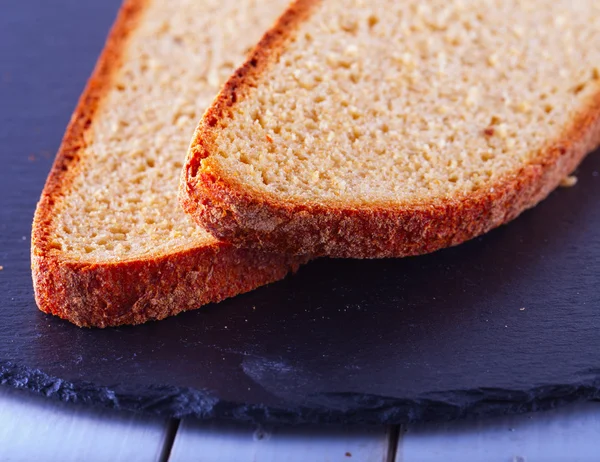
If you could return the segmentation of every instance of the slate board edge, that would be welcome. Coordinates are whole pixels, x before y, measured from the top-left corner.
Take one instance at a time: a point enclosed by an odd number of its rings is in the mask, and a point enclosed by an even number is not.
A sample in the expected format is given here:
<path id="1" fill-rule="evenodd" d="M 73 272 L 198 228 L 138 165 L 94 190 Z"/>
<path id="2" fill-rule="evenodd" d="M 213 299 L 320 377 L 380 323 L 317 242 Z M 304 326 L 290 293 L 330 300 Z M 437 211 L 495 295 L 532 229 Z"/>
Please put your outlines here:
<path id="1" fill-rule="evenodd" d="M 172 418 L 193 418 L 207 420 L 228 420 L 243 421 L 256 424 L 392 424 L 408 424 L 432 421 L 442 421 L 513 414 L 553 409 L 559 406 L 579 401 L 600 400 L 600 374 L 594 374 L 584 382 L 558 385 L 545 385 L 527 390 L 481 389 L 452 391 L 441 394 L 424 396 L 416 400 L 407 400 L 354 393 L 340 393 L 314 396 L 319 407 L 303 406 L 282 409 L 259 405 L 249 405 L 218 400 L 211 391 L 167 386 L 147 387 L 142 393 L 139 388 L 133 392 L 95 385 L 89 382 L 70 382 L 49 375 L 37 369 L 32 369 L 6 361 L 0 363 L 0 384 L 64 402 L 97 406 L 117 410 L 151 414 Z"/>

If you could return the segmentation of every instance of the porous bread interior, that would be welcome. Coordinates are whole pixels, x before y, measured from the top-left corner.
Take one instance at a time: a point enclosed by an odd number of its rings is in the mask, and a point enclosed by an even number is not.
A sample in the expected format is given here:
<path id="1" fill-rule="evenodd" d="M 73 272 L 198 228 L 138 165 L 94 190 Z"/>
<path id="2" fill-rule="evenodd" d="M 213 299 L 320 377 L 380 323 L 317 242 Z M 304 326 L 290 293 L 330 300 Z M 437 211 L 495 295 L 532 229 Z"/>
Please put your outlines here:
<path id="1" fill-rule="evenodd" d="M 190 140 L 197 122 L 231 72 L 242 63 L 249 50 L 285 8 L 288 0 L 149 0 L 150 4 L 142 14 L 139 25 L 126 45 L 123 65 L 117 72 L 112 90 L 105 96 L 86 136 L 89 144 L 79 152 L 82 168 L 67 195 L 57 205 L 51 249 L 78 260 L 105 261 L 131 259 L 146 255 L 156 255 L 215 243 L 214 238 L 190 221 L 178 206 L 177 195 L 181 169 Z"/>
<path id="2" fill-rule="evenodd" d="M 561 137 L 574 117 L 583 111 L 600 88 L 600 3 L 596 0 L 343 0 L 323 2 L 293 37 L 278 61 L 259 77 L 258 85 L 233 106 L 233 118 L 218 121 L 211 156 L 201 161 L 206 168 L 216 165 L 232 177 L 241 178 L 245 186 L 285 199 L 370 206 L 374 204 L 426 204 L 441 198 L 453 198 L 492 186 L 530 161 L 549 143 Z"/>

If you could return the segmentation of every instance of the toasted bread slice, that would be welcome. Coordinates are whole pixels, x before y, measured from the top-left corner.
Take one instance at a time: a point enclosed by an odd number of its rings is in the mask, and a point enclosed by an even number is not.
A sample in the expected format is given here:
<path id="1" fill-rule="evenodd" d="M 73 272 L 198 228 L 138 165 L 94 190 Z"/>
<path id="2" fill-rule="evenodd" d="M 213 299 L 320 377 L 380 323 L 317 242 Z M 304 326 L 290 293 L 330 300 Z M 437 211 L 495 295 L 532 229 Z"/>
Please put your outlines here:
<path id="1" fill-rule="evenodd" d="M 470 239 L 511 220 L 546 197 L 600 141 L 600 2 L 593 0 L 374 0 L 297 0 L 266 35 L 244 65 L 230 79 L 197 128 L 183 172 L 179 201 L 188 213 L 214 235 L 234 244 L 276 251 L 361 258 L 403 256 L 426 253 Z"/>
<path id="2" fill-rule="evenodd" d="M 129 0 L 124 3 L 94 72 L 72 118 L 36 210 L 32 234 L 32 268 L 36 299 L 40 310 L 62 317 L 80 326 L 108 326 L 139 323 L 168 316 L 241 293 L 282 278 L 305 259 L 238 249 L 219 241 L 188 220 L 177 204 L 178 181 L 186 150 L 196 122 L 237 63 L 242 63 L 247 50 L 286 7 L 286 0 L 266 0 L 257 5 L 252 0 Z"/>

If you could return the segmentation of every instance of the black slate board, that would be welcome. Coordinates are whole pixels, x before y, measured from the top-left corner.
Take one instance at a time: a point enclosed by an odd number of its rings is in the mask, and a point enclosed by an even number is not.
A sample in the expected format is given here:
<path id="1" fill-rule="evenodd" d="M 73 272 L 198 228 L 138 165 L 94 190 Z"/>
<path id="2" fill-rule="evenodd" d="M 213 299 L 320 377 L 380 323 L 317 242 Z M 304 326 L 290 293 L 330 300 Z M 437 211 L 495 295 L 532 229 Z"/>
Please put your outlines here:
<path id="1" fill-rule="evenodd" d="M 37 311 L 34 301 L 29 266 L 30 225 L 34 207 L 74 105 L 93 66 L 118 6 L 118 0 L 81 2 L 66 0 L 9 0 L 0 6 L 0 251 L 0 382 L 65 400 L 172 415 L 278 422 L 405 422 L 541 409 L 577 399 L 594 399 L 600 396 L 600 208 L 600 155 L 592 154 L 578 170 L 579 183 L 574 188 L 558 190 L 545 202 L 516 221 L 470 243 L 425 257 L 379 261 L 322 260 L 309 264 L 293 277 L 228 301 L 170 319 L 133 328 L 83 330 Z"/>

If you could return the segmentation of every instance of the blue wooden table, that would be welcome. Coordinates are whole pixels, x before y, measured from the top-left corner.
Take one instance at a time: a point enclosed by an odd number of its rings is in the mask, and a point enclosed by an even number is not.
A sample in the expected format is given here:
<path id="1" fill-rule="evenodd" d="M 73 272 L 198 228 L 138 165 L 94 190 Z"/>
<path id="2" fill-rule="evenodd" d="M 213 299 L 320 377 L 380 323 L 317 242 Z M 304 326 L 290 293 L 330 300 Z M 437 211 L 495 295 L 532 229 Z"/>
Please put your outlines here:
<path id="1" fill-rule="evenodd" d="M 126 413 L 59 402 L 6 387 L 0 387 L 0 461 L 125 461 L 280 462 L 362 461 L 375 462 L 427 462 L 434 461 L 457 462 L 513 462 L 600 461 L 600 403 L 580 403 L 545 412 L 486 419 L 402 426 L 347 427 L 337 426 L 317 427 L 264 427 L 247 424 L 170 419 L 153 416 Z"/>

